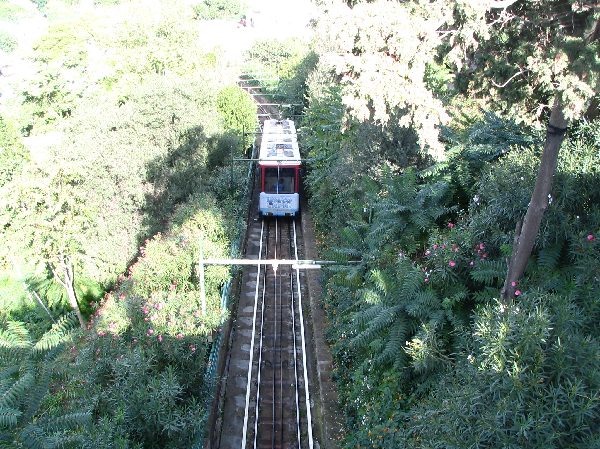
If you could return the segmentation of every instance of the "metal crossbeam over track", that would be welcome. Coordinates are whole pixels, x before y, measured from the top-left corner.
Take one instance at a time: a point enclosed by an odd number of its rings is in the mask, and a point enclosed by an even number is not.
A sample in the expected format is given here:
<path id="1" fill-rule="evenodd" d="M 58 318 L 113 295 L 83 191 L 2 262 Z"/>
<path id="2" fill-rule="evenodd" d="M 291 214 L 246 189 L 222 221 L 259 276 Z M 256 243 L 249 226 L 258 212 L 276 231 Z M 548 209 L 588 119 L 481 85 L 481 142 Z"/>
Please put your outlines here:
<path id="1" fill-rule="evenodd" d="M 293 269 L 319 269 L 326 265 L 335 265 L 341 263 L 336 261 L 314 260 L 277 259 L 219 259 L 209 258 L 201 261 L 200 263 L 204 265 L 270 265 L 274 267 L 281 265 L 291 265 Z"/>

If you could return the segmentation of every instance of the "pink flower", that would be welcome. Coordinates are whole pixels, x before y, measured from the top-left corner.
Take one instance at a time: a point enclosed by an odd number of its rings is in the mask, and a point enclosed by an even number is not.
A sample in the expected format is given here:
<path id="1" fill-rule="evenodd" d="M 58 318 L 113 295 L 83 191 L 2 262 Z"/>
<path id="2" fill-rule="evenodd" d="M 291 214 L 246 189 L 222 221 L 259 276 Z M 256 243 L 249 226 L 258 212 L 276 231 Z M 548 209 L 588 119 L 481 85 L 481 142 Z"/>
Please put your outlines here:
<path id="1" fill-rule="evenodd" d="M 480 243 L 479 245 L 479 249 L 482 250 L 486 249 L 485 248 L 485 247 L 484 243 Z"/>
<path id="2" fill-rule="evenodd" d="M 145 307 L 142 307 L 142 311 L 144 314 L 148 314 L 149 312 L 149 310 L 147 306 L 143 306 Z"/>
<path id="3" fill-rule="evenodd" d="M 123 300 L 126 298 L 125 294 L 120 294 L 118 298 L 118 299 L 122 301 Z"/>
<path id="4" fill-rule="evenodd" d="M 517 289 L 517 291 L 516 289 L 514 293 L 515 295 L 516 296 L 522 295 L 521 294 L 522 292 L 521 291 Z"/>
<path id="5" fill-rule="evenodd" d="M 190 349 L 192 353 L 196 351 L 196 346 L 192 344 L 191 346 L 190 344 Z"/>
<path id="6" fill-rule="evenodd" d="M 433 247 L 434 250 L 438 248 L 438 245 L 436 244 L 434 244 Z"/>
<path id="7" fill-rule="evenodd" d="M 587 240 L 590 241 L 590 242 L 595 240 L 595 236 L 593 234 L 589 234 L 587 237 Z"/>
<path id="8" fill-rule="evenodd" d="M 152 321 L 154 321 L 158 319 L 158 315 L 154 314 L 150 317 L 151 322 Z"/>
<path id="9" fill-rule="evenodd" d="M 451 222 L 449 222 L 447 226 L 451 229 L 455 227 L 455 224 Z"/>
<path id="10" fill-rule="evenodd" d="M 482 258 L 484 258 L 484 259 L 488 257 L 488 253 L 486 252 L 487 253 L 483 253 Z"/>
<path id="11" fill-rule="evenodd" d="M 176 336 L 177 339 L 180 340 L 184 338 L 184 335 L 182 333 L 178 333 Z"/>
<path id="12" fill-rule="evenodd" d="M 444 243 L 442 246 L 442 249 L 446 249 L 446 245 Z"/>
<path id="13" fill-rule="evenodd" d="M 425 278 L 424 281 L 426 283 L 430 282 L 429 281 L 429 278 Z"/>
<path id="14" fill-rule="evenodd" d="M 454 267 L 456 264 L 456 262 L 452 260 L 450 262 L 449 260 L 449 265 L 450 267 Z"/>
<path id="15" fill-rule="evenodd" d="M 164 306 L 165 305 L 161 302 L 159 302 L 159 303 L 155 305 L 155 308 L 160 311 Z"/>
<path id="16" fill-rule="evenodd" d="M 428 256 L 431 254 L 430 250 L 426 250 L 425 255 Z"/>
<path id="17" fill-rule="evenodd" d="M 163 339 L 162 335 L 158 335 L 157 338 L 160 343 L 161 341 L 162 343 Z"/>
<path id="18" fill-rule="evenodd" d="M 517 282 L 513 281 L 512 280 L 511 285 L 512 287 L 516 287 L 517 286 Z"/>
<path id="19" fill-rule="evenodd" d="M 154 333 L 154 331 L 151 327 L 149 330 L 148 328 L 147 335 L 153 335 Z"/>
<path id="20" fill-rule="evenodd" d="M 98 332 L 97 330 L 97 335 L 101 337 L 105 336 L 106 334 L 107 333 L 101 330 L 99 330 Z"/>

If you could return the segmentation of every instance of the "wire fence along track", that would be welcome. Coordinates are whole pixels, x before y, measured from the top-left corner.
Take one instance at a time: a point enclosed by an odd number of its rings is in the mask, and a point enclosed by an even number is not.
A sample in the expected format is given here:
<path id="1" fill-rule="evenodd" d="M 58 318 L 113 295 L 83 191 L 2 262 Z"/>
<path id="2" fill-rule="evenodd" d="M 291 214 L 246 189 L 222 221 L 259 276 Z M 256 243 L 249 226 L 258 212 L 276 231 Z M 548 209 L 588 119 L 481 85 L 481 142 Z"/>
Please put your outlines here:
<path id="1" fill-rule="evenodd" d="M 300 277 L 298 269 L 293 269 L 290 265 L 266 267 L 262 269 L 259 263 L 257 268 L 250 353 L 247 378 L 246 399 L 241 449 L 288 448 L 313 448 L 312 431 L 312 421 L 308 388 L 306 349 L 301 303 Z M 265 258 L 297 257 L 298 251 L 295 221 L 275 219 L 271 221 L 262 221 L 259 248 L 259 260 Z"/>

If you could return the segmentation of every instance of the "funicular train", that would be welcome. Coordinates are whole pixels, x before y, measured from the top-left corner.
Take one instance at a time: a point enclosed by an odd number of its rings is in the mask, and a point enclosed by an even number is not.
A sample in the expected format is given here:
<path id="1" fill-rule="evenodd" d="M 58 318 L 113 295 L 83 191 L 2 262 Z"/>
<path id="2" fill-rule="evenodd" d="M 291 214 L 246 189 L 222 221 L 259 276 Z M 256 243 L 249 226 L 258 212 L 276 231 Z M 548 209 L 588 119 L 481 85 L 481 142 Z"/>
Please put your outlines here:
<path id="1" fill-rule="evenodd" d="M 297 217 L 300 212 L 300 197 L 299 193 L 301 160 L 295 126 L 293 120 L 264 120 L 259 157 L 260 183 L 259 212 L 260 216 L 286 216 Z"/>

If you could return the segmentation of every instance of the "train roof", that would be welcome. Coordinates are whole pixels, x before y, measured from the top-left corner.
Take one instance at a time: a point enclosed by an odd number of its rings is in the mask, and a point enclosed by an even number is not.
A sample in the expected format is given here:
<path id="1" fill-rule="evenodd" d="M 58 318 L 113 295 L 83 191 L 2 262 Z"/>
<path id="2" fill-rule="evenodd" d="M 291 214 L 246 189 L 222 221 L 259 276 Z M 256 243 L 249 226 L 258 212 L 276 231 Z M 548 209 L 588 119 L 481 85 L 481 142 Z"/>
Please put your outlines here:
<path id="1" fill-rule="evenodd" d="M 264 120 L 261 144 L 259 155 L 259 164 L 264 165 L 299 165 L 301 161 L 295 126 L 293 120 Z"/>

